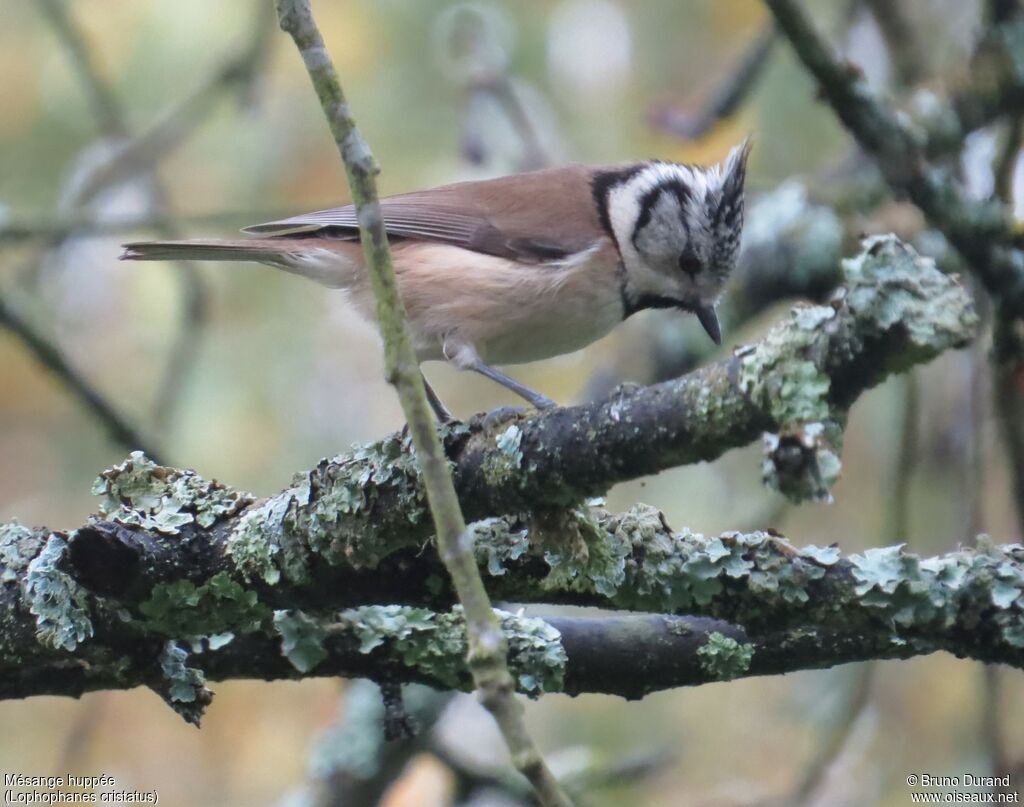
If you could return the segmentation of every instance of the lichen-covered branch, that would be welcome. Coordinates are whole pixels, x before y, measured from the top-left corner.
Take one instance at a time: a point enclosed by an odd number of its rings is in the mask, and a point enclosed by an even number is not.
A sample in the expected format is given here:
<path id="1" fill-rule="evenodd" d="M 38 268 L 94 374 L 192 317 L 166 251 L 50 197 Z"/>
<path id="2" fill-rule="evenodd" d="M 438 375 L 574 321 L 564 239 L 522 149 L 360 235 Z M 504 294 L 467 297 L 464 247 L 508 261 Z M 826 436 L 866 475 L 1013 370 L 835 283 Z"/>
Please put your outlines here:
<path id="1" fill-rule="evenodd" d="M 514 698 L 514 683 L 506 662 L 508 647 L 472 555 L 472 536 L 467 529 L 441 441 L 435 431 L 425 389 L 407 325 L 404 305 L 398 290 L 374 178 L 380 169 L 357 128 L 333 65 L 311 11 L 309 0 L 276 0 L 280 27 L 291 36 L 306 66 L 343 161 L 359 223 L 359 233 L 377 306 L 377 317 L 384 343 L 386 374 L 398 394 L 415 448 L 415 457 L 433 521 L 437 547 L 466 615 L 466 658 L 482 703 L 492 713 L 508 746 L 515 767 L 530 781 L 542 805 L 549 807 L 571 807 L 572 803 L 552 774 L 526 729 L 522 704 Z"/>
<path id="2" fill-rule="evenodd" d="M 517 688 L 527 694 L 599 692 L 634 698 L 664 688 L 820 667 L 873 658 L 904 658 L 944 650 L 960 656 L 1024 668 L 1024 547 L 985 545 L 924 559 L 894 546 L 843 557 L 835 547 L 797 549 L 776 535 L 727 533 L 715 538 L 668 530 L 656 509 L 639 506 L 626 513 L 579 512 L 557 532 L 508 520 L 478 526 L 479 559 L 498 597 L 587 604 L 654 613 L 595 617 L 531 616 L 498 611 Z M 222 572 L 205 581 L 185 576 L 203 566 L 204 547 L 179 536 L 178 582 L 157 587 L 142 600 L 137 593 L 101 594 L 89 589 L 73 548 L 78 537 L 7 524 L 0 531 L 0 698 L 150 685 L 192 720 L 210 698 L 203 681 L 237 677 L 292 678 L 307 675 L 340 675 L 466 689 L 473 684 L 465 660 L 466 632 L 462 609 L 443 606 L 454 598 L 437 574 L 444 568 L 431 548 L 378 575 L 405 575 L 401 583 L 426 578 L 408 597 L 423 603 L 393 604 L 391 590 L 364 594 L 366 604 L 342 608 L 351 596 L 341 586 L 312 584 L 320 593 L 286 603 L 265 586 L 240 584 Z M 211 509 L 196 517 L 216 518 Z"/>
<path id="3" fill-rule="evenodd" d="M 898 657 L 944 649 L 962 655 L 1019 664 L 1019 549 L 960 553 L 925 562 L 889 548 L 842 561 L 835 550 L 797 550 L 773 536 L 729 534 L 713 539 L 669 531 L 657 511 L 641 507 L 617 516 L 580 506 L 584 498 L 624 478 L 717 456 L 768 431 L 767 478 L 795 495 L 823 495 L 837 469 L 839 436 L 846 410 L 860 393 L 883 378 L 969 340 L 976 319 L 964 289 L 893 238 L 872 239 L 858 258 L 845 264 L 846 283 L 826 306 L 797 306 L 762 342 L 741 349 L 730 359 L 669 383 L 617 393 L 609 402 L 530 415 L 488 430 L 480 423 L 449 425 L 440 430 L 465 509 L 479 520 L 469 536 L 492 595 L 503 601 L 573 603 L 725 620 L 731 628 L 714 629 L 733 644 L 763 647 L 749 668 L 765 673 L 874 657 Z M 448 636 L 450 682 L 463 674 L 455 591 L 435 544 L 424 488 L 409 437 L 396 435 L 319 464 L 275 497 L 260 499 L 182 470 L 157 466 L 139 453 L 102 474 L 93 491 L 102 498 L 97 518 L 66 534 L 7 525 L 0 544 L 4 586 L 0 594 L 0 692 L 10 694 L 147 683 L 194 720 L 207 697 L 199 675 L 283 675 L 280 657 L 246 667 L 215 667 L 243 644 L 269 652 L 284 640 L 287 656 L 314 660 L 327 650 L 316 671 L 331 671 L 332 641 L 346 635 L 353 608 L 390 624 L 407 610 L 387 615 L 386 606 L 411 608 L 434 627 L 405 630 L 406 637 Z M 666 686 L 705 681 L 678 659 L 630 680 Z M 574 672 L 570 644 L 565 690 L 586 692 L 598 670 Z M 742 660 L 747 651 L 715 638 L 702 656 Z M 438 683 L 435 673 L 397 671 L 410 667 L 406 645 L 388 673 Z M 357 654 L 343 655 L 350 675 L 371 675 L 380 667 Z M 616 646 L 610 622 L 594 647 Z M 638 695 L 621 683 L 604 683 L 601 690 Z M 502 616 L 515 661 L 517 641 Z"/>

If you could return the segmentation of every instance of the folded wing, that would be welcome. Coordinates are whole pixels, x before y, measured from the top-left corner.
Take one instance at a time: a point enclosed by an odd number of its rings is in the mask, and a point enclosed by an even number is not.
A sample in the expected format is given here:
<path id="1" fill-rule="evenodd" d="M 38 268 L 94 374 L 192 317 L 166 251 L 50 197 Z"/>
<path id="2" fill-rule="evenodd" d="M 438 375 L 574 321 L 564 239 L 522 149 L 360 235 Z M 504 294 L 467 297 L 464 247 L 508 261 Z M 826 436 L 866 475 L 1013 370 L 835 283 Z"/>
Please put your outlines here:
<path id="1" fill-rule="evenodd" d="M 381 199 L 381 207 L 385 226 L 390 237 L 443 242 L 487 254 L 533 263 L 558 261 L 591 247 L 606 235 L 599 218 L 591 184 L 593 169 L 578 164 L 488 180 L 461 183 Z M 272 237 L 311 235 L 347 239 L 358 238 L 358 225 L 354 206 L 348 205 L 248 227 L 243 232 Z"/>

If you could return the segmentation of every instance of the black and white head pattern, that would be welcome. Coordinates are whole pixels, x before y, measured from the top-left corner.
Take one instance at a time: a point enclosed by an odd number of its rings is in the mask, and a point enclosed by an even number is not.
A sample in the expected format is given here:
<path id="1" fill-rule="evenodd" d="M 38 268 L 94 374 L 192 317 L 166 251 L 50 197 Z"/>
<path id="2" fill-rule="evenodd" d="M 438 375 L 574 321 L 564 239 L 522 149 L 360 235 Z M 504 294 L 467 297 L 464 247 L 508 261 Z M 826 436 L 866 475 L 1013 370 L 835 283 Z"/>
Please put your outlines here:
<path id="1" fill-rule="evenodd" d="M 745 174 L 749 143 L 745 142 L 733 149 L 723 163 L 707 167 L 658 162 L 640 164 L 606 180 L 604 204 L 605 220 L 615 237 L 624 263 L 628 297 L 632 307 L 677 305 L 687 307 L 713 304 L 737 260 L 743 223 Z"/>

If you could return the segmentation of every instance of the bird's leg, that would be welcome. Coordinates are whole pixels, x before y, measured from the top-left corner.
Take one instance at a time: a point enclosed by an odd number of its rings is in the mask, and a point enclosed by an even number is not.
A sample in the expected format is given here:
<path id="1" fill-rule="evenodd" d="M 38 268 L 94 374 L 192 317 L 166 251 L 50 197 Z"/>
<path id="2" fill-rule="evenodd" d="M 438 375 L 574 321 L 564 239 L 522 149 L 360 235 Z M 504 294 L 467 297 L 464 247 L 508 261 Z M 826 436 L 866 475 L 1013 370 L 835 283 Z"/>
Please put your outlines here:
<path id="1" fill-rule="evenodd" d="M 446 406 L 421 372 L 421 376 L 428 401 L 435 415 L 440 423 L 449 423 L 455 420 L 451 412 Z"/>
<path id="2" fill-rule="evenodd" d="M 521 397 L 538 409 L 546 409 L 558 406 L 554 401 L 540 393 L 522 384 L 514 379 L 476 358 L 468 368 L 498 383 Z"/>

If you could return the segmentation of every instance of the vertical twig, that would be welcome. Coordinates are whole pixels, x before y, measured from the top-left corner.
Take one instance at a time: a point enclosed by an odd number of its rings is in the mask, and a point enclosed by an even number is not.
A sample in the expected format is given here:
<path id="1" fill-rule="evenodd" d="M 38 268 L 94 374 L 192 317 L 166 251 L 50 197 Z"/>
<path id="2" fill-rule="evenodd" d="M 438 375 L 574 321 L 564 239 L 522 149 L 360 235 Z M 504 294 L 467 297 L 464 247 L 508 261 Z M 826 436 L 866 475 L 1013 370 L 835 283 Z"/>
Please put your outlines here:
<path id="1" fill-rule="evenodd" d="M 308 0 L 276 0 L 280 27 L 292 37 L 310 76 L 342 158 L 360 226 L 360 237 L 377 304 L 377 313 L 384 344 L 387 379 L 396 389 L 410 429 L 436 530 L 437 546 L 465 612 L 469 648 L 467 660 L 482 702 L 494 716 L 510 750 L 514 766 L 529 779 L 543 805 L 572 805 L 526 730 L 521 703 L 515 698 L 512 678 L 506 665 L 507 645 L 479 573 L 472 550 L 472 534 L 467 530 L 442 446 L 435 431 L 422 380 L 406 324 L 404 306 L 399 293 L 377 195 L 375 176 L 380 170 L 368 146 L 356 128 L 332 62 L 314 20 Z"/>

